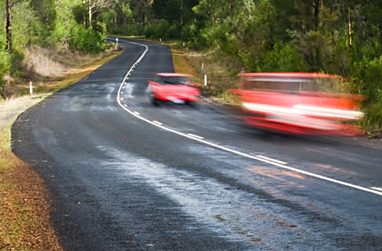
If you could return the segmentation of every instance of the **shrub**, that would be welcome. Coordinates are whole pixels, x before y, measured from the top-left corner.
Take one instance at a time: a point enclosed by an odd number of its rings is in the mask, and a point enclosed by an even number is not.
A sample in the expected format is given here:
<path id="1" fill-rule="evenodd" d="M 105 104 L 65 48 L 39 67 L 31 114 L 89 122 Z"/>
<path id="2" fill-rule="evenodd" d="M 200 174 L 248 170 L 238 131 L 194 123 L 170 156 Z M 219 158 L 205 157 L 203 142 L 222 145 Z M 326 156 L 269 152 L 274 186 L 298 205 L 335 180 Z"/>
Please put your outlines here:
<path id="1" fill-rule="evenodd" d="M 11 65 L 11 59 L 8 53 L 3 50 L 0 50 L 0 96 L 2 96 L 4 89 L 5 85 L 4 76 L 9 73 Z"/>
<path id="2" fill-rule="evenodd" d="M 363 125 L 366 130 L 372 134 L 381 134 L 382 132 L 382 104 L 380 103 L 376 103 L 374 104 L 369 104 L 364 110 L 365 114 L 365 118 L 363 121 Z"/>
<path id="3" fill-rule="evenodd" d="M 363 92 L 366 96 L 366 102 L 375 103 L 381 101 L 382 101 L 382 56 L 378 58 L 376 58 L 369 63 L 366 67 L 364 76 L 362 80 L 363 80 L 364 84 Z"/>
<path id="4" fill-rule="evenodd" d="M 303 58 L 301 54 L 296 48 L 289 44 L 276 43 L 271 51 L 265 54 L 261 62 L 258 66 L 258 71 L 282 72 L 305 71 L 309 69 L 307 64 Z"/>
<path id="5" fill-rule="evenodd" d="M 154 38 L 159 39 L 159 38 L 166 39 L 170 39 L 179 38 L 180 36 L 181 31 L 180 27 L 176 24 L 171 24 L 167 21 L 162 19 L 156 23 L 146 27 L 145 31 L 145 35 L 150 38 Z"/>
<path id="6" fill-rule="evenodd" d="M 72 30 L 69 41 L 69 46 L 71 49 L 78 50 L 84 52 L 96 52 L 103 51 L 105 48 L 105 37 L 101 32 L 88 28 L 86 28 L 80 25 L 75 25 Z"/>
<path id="7" fill-rule="evenodd" d="M 364 72 L 363 76 L 361 76 L 363 84 L 361 92 L 365 95 L 364 105 L 363 103 L 365 113 L 364 126 L 366 130 L 372 133 L 379 132 L 377 133 L 382 133 L 382 56 L 374 59 L 364 66 Z"/>
<path id="8" fill-rule="evenodd" d="M 12 52 L 11 59 L 11 67 L 10 71 L 12 76 L 18 78 L 24 77 L 25 71 L 24 59 L 24 55 L 21 51 L 17 50 L 15 50 Z"/>

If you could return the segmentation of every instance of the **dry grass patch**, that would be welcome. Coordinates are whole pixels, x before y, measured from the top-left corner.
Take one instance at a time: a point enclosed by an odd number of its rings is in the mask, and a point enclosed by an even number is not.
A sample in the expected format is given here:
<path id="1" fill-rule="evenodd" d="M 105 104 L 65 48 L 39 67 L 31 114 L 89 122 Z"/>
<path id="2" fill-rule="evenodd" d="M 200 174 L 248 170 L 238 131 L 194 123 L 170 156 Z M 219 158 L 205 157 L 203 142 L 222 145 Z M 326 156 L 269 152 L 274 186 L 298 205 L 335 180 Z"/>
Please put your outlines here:
<path id="1" fill-rule="evenodd" d="M 39 176 L 28 166 L 24 163 L 16 158 L 13 154 L 8 151 L 0 150 L 0 194 L 1 198 L 0 211 L 0 250 L 62 250 L 58 239 L 50 222 L 49 214 L 50 212 L 49 204 L 43 182 Z"/>
<path id="2" fill-rule="evenodd" d="M 203 93 L 211 99 L 219 103 L 233 105 L 239 105 L 239 98 L 228 91 L 231 88 L 235 88 L 238 79 L 237 74 L 237 69 L 240 69 L 227 59 L 221 59 L 217 51 L 212 51 L 204 53 L 179 49 L 174 46 L 170 46 L 172 49 L 172 54 L 175 70 L 177 72 L 192 74 L 197 82 L 204 84 L 204 74 L 207 74 L 207 86 L 203 86 Z"/>
<path id="3" fill-rule="evenodd" d="M 0 224 L 0 250 L 62 250 L 58 239 L 50 222 L 50 208 L 43 182 L 39 176 L 26 164 L 17 158 L 10 150 L 10 128 L 13 121 L 19 112 L 13 109 L 13 115 L 0 119 Z M 17 110 L 23 110 L 30 106 L 37 101 L 27 102 L 23 98 L 21 105 L 16 102 L 10 107 L 17 107 Z"/>
<path id="4" fill-rule="evenodd" d="M 183 51 L 175 49 L 171 49 L 172 56 L 173 62 L 175 68 L 175 72 L 182 73 L 190 74 L 196 77 L 198 77 L 199 74 L 196 69 L 194 65 L 191 64 Z"/>

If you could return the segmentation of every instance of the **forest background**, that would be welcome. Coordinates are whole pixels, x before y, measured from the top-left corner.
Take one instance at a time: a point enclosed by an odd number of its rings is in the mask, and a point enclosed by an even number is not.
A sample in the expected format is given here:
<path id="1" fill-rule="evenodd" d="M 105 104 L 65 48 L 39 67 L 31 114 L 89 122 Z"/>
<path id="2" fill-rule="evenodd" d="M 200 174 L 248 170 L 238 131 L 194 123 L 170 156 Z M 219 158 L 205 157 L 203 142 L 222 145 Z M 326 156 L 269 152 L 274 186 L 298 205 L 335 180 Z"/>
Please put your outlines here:
<path id="1" fill-rule="evenodd" d="M 65 49 L 85 53 L 94 53 L 106 50 L 105 34 L 143 36 L 150 39 L 177 41 L 183 48 L 207 54 L 212 52 L 229 65 L 228 70 L 232 76 L 244 69 L 248 72 L 270 72 L 291 71 L 322 72 L 341 75 L 350 85 L 352 93 L 364 94 L 362 108 L 365 113 L 364 128 L 371 133 L 382 132 L 382 0 L 0 0 L 0 94 L 5 98 L 8 79 L 24 80 L 30 78 L 30 70 L 25 67 L 24 56 L 26 48 L 37 46 L 54 50 L 61 50 Z M 221 93 L 236 83 L 222 84 Z"/>

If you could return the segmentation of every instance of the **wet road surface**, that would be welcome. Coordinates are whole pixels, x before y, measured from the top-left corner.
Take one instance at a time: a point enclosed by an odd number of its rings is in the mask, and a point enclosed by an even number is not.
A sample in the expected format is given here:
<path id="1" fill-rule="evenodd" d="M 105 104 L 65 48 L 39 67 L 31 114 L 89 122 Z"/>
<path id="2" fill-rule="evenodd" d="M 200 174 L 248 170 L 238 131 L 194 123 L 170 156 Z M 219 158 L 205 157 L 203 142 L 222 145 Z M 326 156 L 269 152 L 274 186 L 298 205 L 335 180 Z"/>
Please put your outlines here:
<path id="1" fill-rule="evenodd" d="M 150 106 L 146 93 L 147 81 L 157 72 L 173 72 L 171 56 L 167 47 L 146 42 L 130 43 L 125 41 L 123 55 L 103 66 L 75 85 L 54 95 L 19 117 L 12 130 L 13 150 L 21 158 L 30 163 L 44 179 L 50 191 L 53 205 L 52 218 L 65 250 L 382 250 L 382 146 L 361 139 L 311 138 L 266 134 L 244 127 L 227 109 L 204 102 L 198 108 L 175 105 Z"/>

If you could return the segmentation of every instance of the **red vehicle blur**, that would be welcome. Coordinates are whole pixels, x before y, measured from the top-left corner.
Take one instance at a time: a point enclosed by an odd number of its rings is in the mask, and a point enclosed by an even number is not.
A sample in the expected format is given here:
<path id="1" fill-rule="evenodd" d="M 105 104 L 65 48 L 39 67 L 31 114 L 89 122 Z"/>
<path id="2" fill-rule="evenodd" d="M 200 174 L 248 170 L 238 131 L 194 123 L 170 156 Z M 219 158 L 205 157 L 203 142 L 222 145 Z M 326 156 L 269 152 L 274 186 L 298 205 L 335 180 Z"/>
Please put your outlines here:
<path id="1" fill-rule="evenodd" d="M 352 123 L 362 118 L 364 114 L 358 109 L 363 96 L 350 94 L 345 91 L 344 83 L 338 76 L 334 75 L 315 73 L 242 73 L 239 88 L 231 91 L 240 97 L 242 114 L 245 123 L 258 128 L 273 131 L 296 134 L 314 135 L 330 135 L 353 136 L 361 133 L 360 129 Z"/>
<path id="2" fill-rule="evenodd" d="M 199 101 L 200 92 L 199 88 L 199 84 L 191 81 L 191 75 L 179 73 L 158 73 L 154 81 L 148 81 L 149 86 L 148 93 L 150 98 L 150 102 L 154 105 L 159 105 L 159 102 L 170 102 L 178 104 L 184 104 L 184 103 L 192 105 Z"/>

